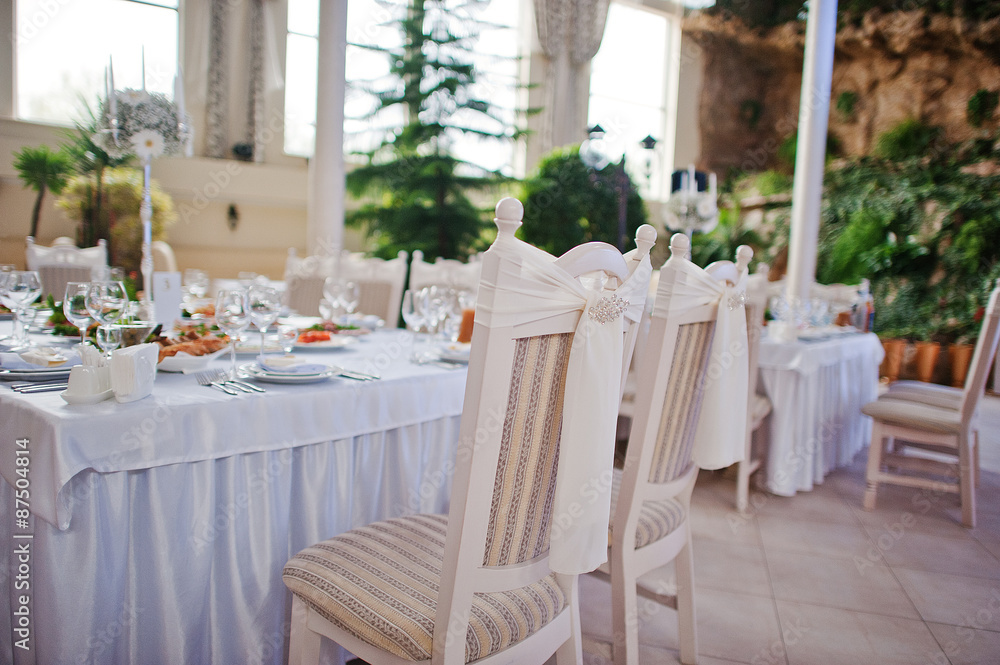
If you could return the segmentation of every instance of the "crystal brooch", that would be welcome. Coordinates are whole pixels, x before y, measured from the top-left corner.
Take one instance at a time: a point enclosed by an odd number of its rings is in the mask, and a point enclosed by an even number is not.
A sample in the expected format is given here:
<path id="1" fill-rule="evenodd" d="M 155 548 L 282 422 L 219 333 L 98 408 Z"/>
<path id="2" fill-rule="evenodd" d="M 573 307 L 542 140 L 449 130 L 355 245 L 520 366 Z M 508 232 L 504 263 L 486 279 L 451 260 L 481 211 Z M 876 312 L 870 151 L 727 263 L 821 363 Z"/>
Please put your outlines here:
<path id="1" fill-rule="evenodd" d="M 593 306 L 589 310 L 590 317 L 602 325 L 617 320 L 629 305 L 628 301 L 621 298 L 616 295 L 608 297 L 603 297 Z"/>

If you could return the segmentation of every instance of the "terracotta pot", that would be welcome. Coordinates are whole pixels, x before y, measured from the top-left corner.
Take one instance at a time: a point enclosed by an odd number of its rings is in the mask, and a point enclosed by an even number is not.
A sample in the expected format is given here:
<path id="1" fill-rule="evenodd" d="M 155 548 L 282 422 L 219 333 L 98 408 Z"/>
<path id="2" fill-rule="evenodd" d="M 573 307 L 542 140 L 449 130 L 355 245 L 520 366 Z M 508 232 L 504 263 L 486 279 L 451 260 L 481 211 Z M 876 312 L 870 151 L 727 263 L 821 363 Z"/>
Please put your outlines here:
<path id="1" fill-rule="evenodd" d="M 948 349 L 951 368 L 952 386 L 959 388 L 963 387 L 975 347 L 971 344 L 951 344 Z"/>
<path id="2" fill-rule="evenodd" d="M 934 374 L 934 370 L 940 350 L 940 343 L 936 342 L 917 342 L 915 345 L 916 350 L 915 357 L 915 367 L 918 380 L 924 382 L 931 382 Z"/>
<path id="3" fill-rule="evenodd" d="M 880 375 L 886 377 L 890 383 L 897 380 L 901 371 L 905 349 L 907 345 L 907 340 L 894 338 L 881 340 L 885 353 L 884 359 L 880 368 Z"/>

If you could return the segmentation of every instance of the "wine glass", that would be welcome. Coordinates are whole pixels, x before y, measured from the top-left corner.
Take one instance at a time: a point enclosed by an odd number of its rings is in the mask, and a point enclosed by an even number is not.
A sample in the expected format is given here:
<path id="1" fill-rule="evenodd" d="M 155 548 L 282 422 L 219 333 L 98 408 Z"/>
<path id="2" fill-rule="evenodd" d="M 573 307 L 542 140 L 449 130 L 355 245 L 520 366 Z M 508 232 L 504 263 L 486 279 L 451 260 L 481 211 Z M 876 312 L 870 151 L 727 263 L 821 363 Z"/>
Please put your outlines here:
<path id="1" fill-rule="evenodd" d="M 5 305 L 13 312 L 15 323 L 15 333 L 12 341 L 14 345 L 13 350 L 30 347 L 30 343 L 27 336 L 27 326 L 24 318 L 26 310 L 41 294 L 42 289 L 39 274 L 35 271 L 14 271 L 3 273 L 3 280 L 0 284 L 0 297 Z"/>
<path id="2" fill-rule="evenodd" d="M 203 299 L 208 292 L 209 284 L 209 277 L 204 271 L 190 268 L 185 270 L 184 277 L 184 286 L 193 300 Z"/>
<path id="3" fill-rule="evenodd" d="M 417 334 L 426 321 L 422 306 L 420 300 L 420 292 L 415 292 L 408 288 L 404 293 L 402 298 L 401 313 L 407 328 L 412 334 Z"/>
<path id="4" fill-rule="evenodd" d="M 340 301 L 346 311 L 348 316 L 354 313 L 360 301 L 360 288 L 355 282 L 347 281 L 342 283 L 340 294 Z"/>
<path id="5" fill-rule="evenodd" d="M 344 298 L 343 293 L 344 285 L 343 281 L 333 277 L 329 277 L 324 281 L 323 292 L 325 298 L 332 306 L 331 316 L 330 320 L 336 323 L 340 321 L 343 314 L 346 310 L 344 303 Z"/>
<path id="6" fill-rule="evenodd" d="M 119 281 L 98 281 L 90 283 L 85 299 L 86 307 L 91 316 L 100 326 L 97 332 L 97 341 L 107 359 L 111 354 L 121 342 L 121 332 L 112 325 L 127 311 L 129 301 L 124 285 Z"/>
<path id="7" fill-rule="evenodd" d="M 86 296 L 91 282 L 68 282 L 62 304 L 64 314 L 67 320 L 80 330 L 81 337 L 80 344 L 82 348 L 86 343 L 86 336 L 88 324 L 91 319 L 86 303 Z"/>
<path id="8" fill-rule="evenodd" d="M 261 333 L 260 350 L 260 356 L 264 356 L 265 336 L 268 327 L 276 321 L 280 313 L 281 303 L 280 295 L 274 288 L 260 284 L 253 284 L 249 290 L 249 300 L 251 320 Z"/>
<path id="9" fill-rule="evenodd" d="M 248 327 L 250 322 L 250 310 L 249 297 L 247 291 L 240 289 L 219 290 L 215 305 L 215 315 L 216 323 L 219 327 L 230 339 L 231 364 L 230 379 L 237 380 L 236 355 L 236 347 L 240 333 Z"/>

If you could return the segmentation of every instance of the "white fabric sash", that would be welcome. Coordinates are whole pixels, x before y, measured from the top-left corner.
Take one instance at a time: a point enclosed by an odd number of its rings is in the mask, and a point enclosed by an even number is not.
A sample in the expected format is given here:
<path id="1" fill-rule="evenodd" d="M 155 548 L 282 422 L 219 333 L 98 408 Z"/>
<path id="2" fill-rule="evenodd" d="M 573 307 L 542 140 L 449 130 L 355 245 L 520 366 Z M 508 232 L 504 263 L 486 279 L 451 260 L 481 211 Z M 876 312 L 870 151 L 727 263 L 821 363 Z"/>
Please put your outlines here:
<path id="1" fill-rule="evenodd" d="M 653 308 L 653 316 L 663 317 L 684 312 L 695 307 L 714 304 L 718 307 L 718 315 L 705 380 L 703 401 L 698 422 L 692 459 L 699 468 L 708 469 L 724 468 L 744 458 L 748 399 L 748 338 L 745 311 L 747 272 L 743 272 L 736 287 L 732 287 L 706 273 L 703 269 L 688 261 L 681 261 L 677 267 L 687 277 L 676 288 L 669 301 L 669 308 L 657 298 Z"/>
<path id="2" fill-rule="evenodd" d="M 493 327 L 522 324 L 570 312 L 582 312 L 574 337 L 568 363 L 559 461 L 553 507 L 549 565 L 554 572 L 580 574 L 593 570 L 606 561 L 615 435 L 621 387 L 617 384 L 622 371 L 624 320 L 639 321 L 643 312 L 651 269 L 648 255 L 616 290 L 590 291 L 555 262 L 553 256 L 519 241 L 514 243 L 497 242 L 490 250 L 521 263 L 520 275 L 507 274 L 504 279 L 517 278 L 519 285 L 498 291 L 494 307 L 477 306 L 476 319 Z M 601 306 L 609 303 L 612 295 L 628 303 L 623 312 L 601 324 Z"/>

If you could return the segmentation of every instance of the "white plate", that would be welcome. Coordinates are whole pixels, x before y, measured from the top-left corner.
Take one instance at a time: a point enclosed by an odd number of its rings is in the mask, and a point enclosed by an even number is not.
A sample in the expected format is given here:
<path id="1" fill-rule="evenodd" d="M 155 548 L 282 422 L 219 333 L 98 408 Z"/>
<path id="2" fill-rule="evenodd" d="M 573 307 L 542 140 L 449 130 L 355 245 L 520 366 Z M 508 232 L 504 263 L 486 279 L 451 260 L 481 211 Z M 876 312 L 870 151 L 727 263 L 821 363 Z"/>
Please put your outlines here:
<path id="1" fill-rule="evenodd" d="M 471 349 L 471 344 L 466 344 L 452 343 L 441 349 L 440 354 L 441 359 L 449 362 L 460 363 L 468 363 L 470 359 Z"/>
<path id="2" fill-rule="evenodd" d="M 55 368 L 41 368 L 36 370 L 26 369 L 19 370 L 15 369 L 0 369 L 0 380 L 46 381 L 44 380 L 68 378 L 71 367 L 57 367 Z"/>
<path id="3" fill-rule="evenodd" d="M 229 351 L 228 346 L 214 352 L 199 356 L 193 356 L 185 352 L 180 352 L 172 356 L 166 357 L 157 364 L 157 369 L 166 372 L 178 372 L 187 373 L 205 369 L 210 361 L 214 358 Z"/>
<path id="4" fill-rule="evenodd" d="M 295 351 L 308 350 L 324 350 L 337 349 L 356 344 L 359 340 L 354 336 L 343 336 L 340 334 L 331 334 L 331 339 L 327 340 L 307 343 L 297 342 L 294 347 Z"/>
<path id="5" fill-rule="evenodd" d="M 260 355 L 260 343 L 258 337 L 255 341 L 246 340 L 242 340 L 237 343 L 236 350 L 237 355 Z M 273 353 L 283 353 L 283 350 L 276 340 L 270 339 L 265 341 L 264 354 Z"/>
<path id="6" fill-rule="evenodd" d="M 289 384 L 296 384 L 313 383 L 325 381 L 339 374 L 339 369 L 331 367 L 327 370 L 317 374 L 290 374 L 268 372 L 262 369 L 255 363 L 249 363 L 240 366 L 240 373 L 246 377 L 265 382 Z"/>
<path id="7" fill-rule="evenodd" d="M 113 396 L 113 391 L 110 389 L 102 392 L 93 394 L 77 395 L 70 394 L 67 390 L 59 393 L 63 400 L 72 405 L 88 405 L 95 404 L 110 398 Z"/>

